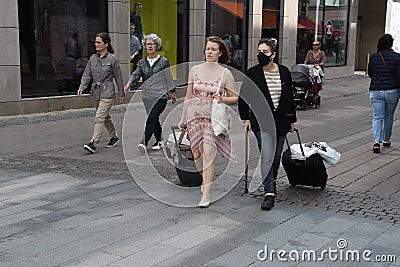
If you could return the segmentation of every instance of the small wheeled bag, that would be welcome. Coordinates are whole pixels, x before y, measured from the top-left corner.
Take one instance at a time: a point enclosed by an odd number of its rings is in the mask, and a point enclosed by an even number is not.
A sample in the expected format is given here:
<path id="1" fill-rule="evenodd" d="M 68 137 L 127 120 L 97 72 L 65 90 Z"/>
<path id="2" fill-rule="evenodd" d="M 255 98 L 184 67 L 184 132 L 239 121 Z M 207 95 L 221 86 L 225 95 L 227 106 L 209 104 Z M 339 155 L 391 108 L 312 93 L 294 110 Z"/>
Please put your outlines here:
<path id="1" fill-rule="evenodd" d="M 173 163 L 175 167 L 177 174 L 179 180 L 183 186 L 200 186 L 202 183 L 202 176 L 198 170 L 195 164 L 193 156 L 191 152 L 190 145 L 182 144 L 184 135 L 185 134 L 181 133 L 178 139 L 175 131 L 180 129 L 176 126 L 171 127 L 176 148 L 176 155 L 175 153 L 172 155 Z"/>
<path id="2" fill-rule="evenodd" d="M 290 185 L 305 185 L 317 187 L 325 188 L 328 176 L 326 170 L 323 160 L 320 154 L 314 154 L 306 158 L 303 150 L 298 130 L 295 128 L 303 157 L 303 159 L 293 159 L 289 143 L 286 137 L 287 149 L 282 156 L 282 164 L 284 168 L 288 178 Z"/>

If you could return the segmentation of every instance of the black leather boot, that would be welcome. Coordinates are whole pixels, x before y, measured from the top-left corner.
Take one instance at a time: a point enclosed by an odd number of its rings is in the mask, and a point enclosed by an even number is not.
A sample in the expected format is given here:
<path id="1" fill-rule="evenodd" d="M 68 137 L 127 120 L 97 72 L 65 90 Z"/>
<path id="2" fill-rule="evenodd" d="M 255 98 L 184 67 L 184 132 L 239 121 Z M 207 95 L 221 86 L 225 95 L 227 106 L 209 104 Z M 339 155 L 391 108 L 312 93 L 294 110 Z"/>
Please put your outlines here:
<path id="1" fill-rule="evenodd" d="M 265 196 L 263 203 L 261 205 L 261 209 L 264 210 L 271 210 L 274 205 L 275 200 L 275 196 L 273 196 L 267 195 L 269 196 Z"/>

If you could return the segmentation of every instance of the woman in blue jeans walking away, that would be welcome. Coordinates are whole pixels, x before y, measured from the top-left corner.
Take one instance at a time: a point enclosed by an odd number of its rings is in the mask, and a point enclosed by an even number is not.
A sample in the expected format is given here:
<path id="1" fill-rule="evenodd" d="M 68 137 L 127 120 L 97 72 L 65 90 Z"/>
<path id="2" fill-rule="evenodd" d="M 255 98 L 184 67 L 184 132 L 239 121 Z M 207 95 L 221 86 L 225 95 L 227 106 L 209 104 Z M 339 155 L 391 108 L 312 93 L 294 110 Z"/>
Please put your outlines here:
<path id="1" fill-rule="evenodd" d="M 276 194 L 276 181 L 285 139 L 288 132 L 294 131 L 294 124 L 297 120 L 296 115 L 296 107 L 294 101 L 291 75 L 287 67 L 274 62 L 277 55 L 277 40 L 273 38 L 261 39 L 258 44 L 257 55 L 259 64 L 252 67 L 247 71 L 247 75 L 257 86 L 263 95 L 265 99 L 260 99 L 252 97 L 251 87 L 247 87 L 240 91 L 240 96 L 238 106 L 241 119 L 244 120 L 243 127 L 251 129 L 256 137 L 261 156 L 261 172 L 263 179 L 265 197 L 260 209 L 269 210 L 274 206 Z M 265 129 L 266 124 L 270 124 L 264 110 L 270 108 L 274 119 L 276 135 Z M 271 154 L 273 157 L 272 167 L 268 164 Z M 256 117 L 266 119 L 263 121 L 257 121 Z M 275 143 L 275 148 L 270 145 Z M 262 109 L 259 105 L 263 105 Z M 274 136 L 277 140 L 273 140 Z"/>
<path id="2" fill-rule="evenodd" d="M 400 97 L 399 80 L 400 82 L 400 54 L 395 52 L 392 50 L 393 42 L 393 37 L 389 34 L 384 34 L 378 41 L 377 48 L 377 52 L 371 55 L 370 61 L 368 67 L 368 74 L 371 79 L 369 90 L 370 90 L 370 98 L 373 110 L 372 128 L 374 137 L 373 150 L 374 153 L 380 153 L 380 144 L 383 143 L 383 147 L 390 147 L 391 143 L 390 139 L 392 134 L 393 116 Z"/>

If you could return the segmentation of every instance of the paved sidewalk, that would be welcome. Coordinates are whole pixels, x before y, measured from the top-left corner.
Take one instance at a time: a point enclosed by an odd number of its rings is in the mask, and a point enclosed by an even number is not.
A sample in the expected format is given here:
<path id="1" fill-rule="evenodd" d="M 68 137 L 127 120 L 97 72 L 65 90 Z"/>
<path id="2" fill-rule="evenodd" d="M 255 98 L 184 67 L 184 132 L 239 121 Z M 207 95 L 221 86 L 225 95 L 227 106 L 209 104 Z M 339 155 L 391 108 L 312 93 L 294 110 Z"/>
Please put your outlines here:
<path id="1" fill-rule="evenodd" d="M 115 148 L 104 147 L 109 138 L 105 135 L 96 154 L 90 156 L 80 147 L 90 139 L 94 119 L 92 109 L 13 117 L 0 119 L 0 218 L 0 266 L 266 266 L 400 266 L 400 210 L 399 175 L 400 114 L 396 113 L 391 148 L 382 150 L 381 154 L 372 154 L 371 109 L 368 98 L 368 79 L 362 75 L 350 78 L 329 80 L 322 93 L 321 110 L 298 111 L 298 126 L 303 141 L 325 141 L 343 155 L 338 166 L 328 168 L 329 180 L 326 190 L 307 187 L 293 187 L 289 185 L 282 168 L 278 182 L 278 200 L 274 209 L 266 212 L 260 210 L 261 190 L 242 197 L 243 184 L 239 183 L 231 193 L 214 203 L 207 209 L 173 207 L 159 202 L 145 194 L 132 179 L 124 159 L 121 143 Z M 121 130 L 125 105 L 113 107 L 113 120 Z M 175 169 L 167 166 L 159 170 L 172 180 L 176 176 Z M 134 174 L 144 178 L 148 173 L 137 163 Z M 346 255 L 358 252 L 361 261 L 346 260 Z M 250 174 L 254 172 L 257 155 L 253 151 Z M 301 259 L 302 253 L 311 253 L 310 259 L 296 260 L 296 251 Z M 151 152 L 154 160 L 162 160 L 162 152 Z M 255 139 L 251 137 L 251 148 L 255 151 Z M 296 142 L 294 135 L 289 135 L 289 142 Z M 283 260 L 278 258 L 277 250 L 287 251 L 279 255 Z M 200 191 L 192 197 L 200 200 Z M 377 262 L 378 256 L 387 262 Z"/>

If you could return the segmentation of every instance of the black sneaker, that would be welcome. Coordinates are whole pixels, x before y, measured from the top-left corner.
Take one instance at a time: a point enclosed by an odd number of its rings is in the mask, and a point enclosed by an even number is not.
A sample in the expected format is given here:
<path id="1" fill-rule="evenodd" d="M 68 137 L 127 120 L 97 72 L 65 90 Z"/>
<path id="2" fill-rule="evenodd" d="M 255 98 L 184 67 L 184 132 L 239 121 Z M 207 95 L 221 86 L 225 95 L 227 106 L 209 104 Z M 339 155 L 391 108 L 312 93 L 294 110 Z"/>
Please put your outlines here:
<path id="1" fill-rule="evenodd" d="M 93 142 L 88 143 L 90 144 L 85 144 L 83 147 L 83 148 L 92 154 L 94 154 L 96 151 L 96 147 Z"/>
<path id="2" fill-rule="evenodd" d="M 155 150 L 160 150 L 163 146 L 162 142 L 160 141 L 158 142 L 157 142 L 153 145 L 152 149 Z"/>
<path id="3" fill-rule="evenodd" d="M 391 146 L 391 142 L 389 141 L 384 141 L 383 143 L 383 147 L 387 147 L 386 148 Z"/>
<path id="4" fill-rule="evenodd" d="M 115 147 L 116 145 L 119 141 L 118 137 L 112 137 L 109 142 L 108 142 L 106 146 L 110 148 L 111 147 Z"/>
<path id="5" fill-rule="evenodd" d="M 264 210 L 271 210 L 274 205 L 275 196 L 268 195 L 266 196 L 265 197 L 263 203 L 261 205 L 261 209 Z"/>
<path id="6" fill-rule="evenodd" d="M 380 153 L 380 143 L 376 142 L 373 144 L 373 153 Z"/>

